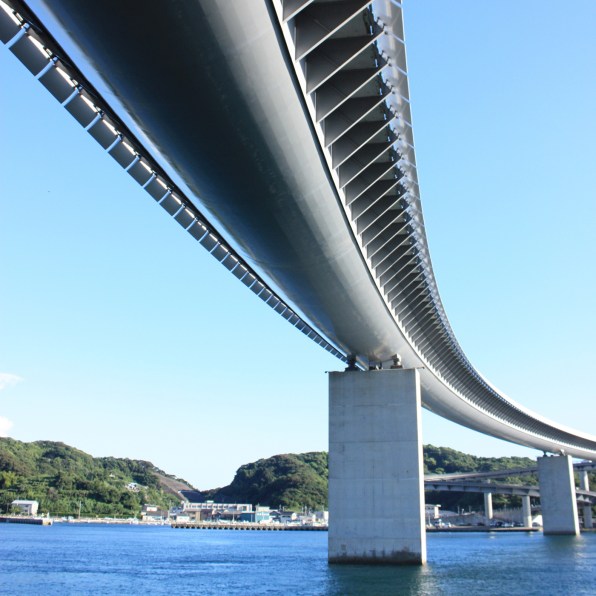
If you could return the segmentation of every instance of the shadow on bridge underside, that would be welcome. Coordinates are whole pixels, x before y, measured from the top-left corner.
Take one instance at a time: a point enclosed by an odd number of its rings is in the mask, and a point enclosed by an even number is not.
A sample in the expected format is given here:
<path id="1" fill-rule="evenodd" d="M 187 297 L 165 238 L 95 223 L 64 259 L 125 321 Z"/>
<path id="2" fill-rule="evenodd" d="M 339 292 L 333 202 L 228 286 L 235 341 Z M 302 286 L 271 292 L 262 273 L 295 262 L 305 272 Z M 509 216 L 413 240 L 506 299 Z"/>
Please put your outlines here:
<path id="1" fill-rule="evenodd" d="M 405 367 L 420 368 L 424 407 L 467 427 L 520 444 L 589 459 L 596 459 L 596 438 L 552 423 L 506 398 L 474 369 L 457 343 L 441 305 L 428 252 L 419 196 L 412 134 L 401 7 L 389 2 L 277 0 L 248 2 L 237 0 L 137 4 L 110 0 L 99 3 L 59 0 L 51 2 L 6 0 L 0 15 L 0 34 L 3 41 L 94 138 L 180 224 L 236 276 L 292 324 L 342 360 L 354 359 L 362 368 L 388 363 L 398 353 Z"/>

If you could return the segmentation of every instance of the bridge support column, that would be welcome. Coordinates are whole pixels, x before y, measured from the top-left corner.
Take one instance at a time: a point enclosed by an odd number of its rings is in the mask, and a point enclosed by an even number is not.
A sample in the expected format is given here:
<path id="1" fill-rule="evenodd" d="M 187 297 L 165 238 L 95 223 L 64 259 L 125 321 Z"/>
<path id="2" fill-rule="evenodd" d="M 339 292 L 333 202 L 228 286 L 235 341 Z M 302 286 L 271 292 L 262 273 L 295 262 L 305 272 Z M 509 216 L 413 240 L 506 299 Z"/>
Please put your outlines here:
<path id="1" fill-rule="evenodd" d="M 524 527 L 532 527 L 532 523 L 531 502 L 529 494 L 521 497 L 522 503 L 522 522 Z"/>
<path id="2" fill-rule="evenodd" d="M 492 497 L 492 493 L 484 493 L 484 508 L 485 516 L 487 519 L 489 521 L 493 519 L 493 510 Z"/>
<path id="3" fill-rule="evenodd" d="M 592 509 L 591 505 L 586 505 L 588 506 L 583 506 L 583 527 L 587 529 L 593 528 L 593 522 Z M 589 485 L 588 470 L 583 470 L 579 472 L 580 486 L 581 489 L 588 491 L 590 490 Z"/>
<path id="4" fill-rule="evenodd" d="M 351 371 L 330 373 L 329 468 L 329 563 L 424 564 L 426 560 L 426 538 L 424 520 L 424 504 L 419 375 L 416 369 L 393 369 L 367 372 Z"/>
<path id="5" fill-rule="evenodd" d="M 574 476 L 571 457 L 567 456 L 538 457 L 538 467 L 540 495 L 543 519 L 544 534 L 561 534 L 578 535 L 579 531 Z"/>

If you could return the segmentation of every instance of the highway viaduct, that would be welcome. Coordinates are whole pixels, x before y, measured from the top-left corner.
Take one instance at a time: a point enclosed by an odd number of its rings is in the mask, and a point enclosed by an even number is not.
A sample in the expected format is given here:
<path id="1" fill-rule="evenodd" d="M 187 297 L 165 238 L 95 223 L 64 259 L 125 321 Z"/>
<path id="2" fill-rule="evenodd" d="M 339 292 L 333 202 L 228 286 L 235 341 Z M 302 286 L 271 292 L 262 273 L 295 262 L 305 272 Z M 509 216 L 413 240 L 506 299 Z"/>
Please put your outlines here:
<path id="1" fill-rule="evenodd" d="M 485 517 L 490 521 L 493 517 L 492 494 L 499 494 L 515 495 L 521 497 L 522 503 L 522 515 L 524 527 L 531 527 L 531 509 L 530 498 L 541 498 L 540 486 L 530 485 L 504 484 L 495 480 L 514 476 L 539 475 L 539 467 L 534 467 L 488 472 L 425 475 L 424 485 L 426 491 L 468 492 L 484 494 L 484 507 Z M 596 468 L 596 464 L 588 461 L 573 465 L 574 472 L 579 475 L 579 487 L 575 487 L 574 493 L 577 505 L 582 508 L 583 520 L 583 527 L 587 529 L 593 528 L 592 506 L 596 503 L 596 492 L 590 490 L 588 472 Z M 547 495 L 547 509 L 549 504 Z"/>

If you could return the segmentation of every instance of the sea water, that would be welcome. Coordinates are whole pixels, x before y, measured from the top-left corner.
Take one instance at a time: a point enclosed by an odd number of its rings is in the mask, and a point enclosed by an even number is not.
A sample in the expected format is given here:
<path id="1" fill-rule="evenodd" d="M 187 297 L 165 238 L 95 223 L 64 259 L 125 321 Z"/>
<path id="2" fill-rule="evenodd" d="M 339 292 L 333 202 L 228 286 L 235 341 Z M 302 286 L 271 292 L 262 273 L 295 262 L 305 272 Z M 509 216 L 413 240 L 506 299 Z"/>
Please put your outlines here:
<path id="1" fill-rule="evenodd" d="M 331 566 L 327 564 L 327 534 L 323 532 L 276 532 L 172 529 L 166 526 L 133 526 L 64 523 L 46 527 L 0 523 L 0 593 L 13 595 L 192 594 L 225 596 L 229 594 L 356 595 L 524 595 L 596 595 L 596 534 L 588 533 L 578 537 L 544 536 L 540 533 L 440 533 L 428 535 L 428 564 L 421 567 Z"/>

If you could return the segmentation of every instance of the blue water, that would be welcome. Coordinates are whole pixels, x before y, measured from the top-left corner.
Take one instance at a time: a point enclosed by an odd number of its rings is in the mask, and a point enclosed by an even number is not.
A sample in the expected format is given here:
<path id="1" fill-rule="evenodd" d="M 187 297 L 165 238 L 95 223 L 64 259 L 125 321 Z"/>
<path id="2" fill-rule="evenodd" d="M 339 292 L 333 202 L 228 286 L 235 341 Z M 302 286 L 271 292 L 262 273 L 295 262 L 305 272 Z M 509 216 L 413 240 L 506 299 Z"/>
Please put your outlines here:
<path id="1" fill-rule="evenodd" d="M 586 534 L 579 537 L 546 537 L 541 534 L 519 533 L 445 533 L 428 535 L 428 565 L 418 568 L 328 566 L 326 559 L 327 534 L 322 532 L 251 532 L 173 529 L 165 527 L 59 524 L 49 527 L 0 524 L 0 594 L 20 595 L 193 594 L 226 596 L 232 594 L 351 595 L 522 595 L 596 595 L 596 534 Z"/>

